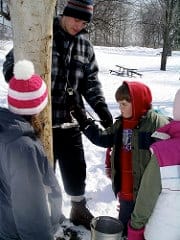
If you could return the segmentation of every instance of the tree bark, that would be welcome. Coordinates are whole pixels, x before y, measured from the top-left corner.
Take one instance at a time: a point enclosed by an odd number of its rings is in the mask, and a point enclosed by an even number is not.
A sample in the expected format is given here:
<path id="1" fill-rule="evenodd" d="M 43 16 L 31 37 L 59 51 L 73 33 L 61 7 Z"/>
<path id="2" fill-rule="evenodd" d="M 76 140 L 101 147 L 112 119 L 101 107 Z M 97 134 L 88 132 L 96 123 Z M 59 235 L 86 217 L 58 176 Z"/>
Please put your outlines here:
<path id="1" fill-rule="evenodd" d="M 56 0 L 9 0 L 10 13 L 13 31 L 13 37 L 14 51 L 15 63 L 19 60 L 25 59 L 29 60 L 33 62 L 35 67 L 35 73 L 40 74 L 45 81 L 48 87 L 49 100 L 48 105 L 39 117 L 42 124 L 43 129 L 41 135 L 41 139 L 49 160 L 53 164 L 52 136 L 51 109 L 51 72 L 52 50 L 52 34 L 53 16 L 55 8 Z"/>

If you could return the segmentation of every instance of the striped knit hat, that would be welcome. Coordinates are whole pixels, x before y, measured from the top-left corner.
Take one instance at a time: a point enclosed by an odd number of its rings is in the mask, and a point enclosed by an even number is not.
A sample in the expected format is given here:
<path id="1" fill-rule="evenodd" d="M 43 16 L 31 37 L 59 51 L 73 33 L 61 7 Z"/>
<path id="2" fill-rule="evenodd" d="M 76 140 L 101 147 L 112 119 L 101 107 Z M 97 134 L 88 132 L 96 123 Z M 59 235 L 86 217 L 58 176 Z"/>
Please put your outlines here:
<path id="1" fill-rule="evenodd" d="M 92 20 L 93 12 L 93 1 L 91 0 L 69 0 L 67 3 L 66 7 L 64 9 L 63 15 L 72 17 L 89 22 Z"/>
<path id="2" fill-rule="evenodd" d="M 14 77 L 12 77 L 9 83 L 8 96 L 8 106 L 10 111 L 17 114 L 22 115 L 34 115 L 39 113 L 44 109 L 47 104 L 48 100 L 48 92 L 47 87 L 45 83 L 42 78 L 38 75 L 34 74 L 34 67 L 33 63 L 27 60 L 23 60 L 17 62 L 14 67 Z"/>

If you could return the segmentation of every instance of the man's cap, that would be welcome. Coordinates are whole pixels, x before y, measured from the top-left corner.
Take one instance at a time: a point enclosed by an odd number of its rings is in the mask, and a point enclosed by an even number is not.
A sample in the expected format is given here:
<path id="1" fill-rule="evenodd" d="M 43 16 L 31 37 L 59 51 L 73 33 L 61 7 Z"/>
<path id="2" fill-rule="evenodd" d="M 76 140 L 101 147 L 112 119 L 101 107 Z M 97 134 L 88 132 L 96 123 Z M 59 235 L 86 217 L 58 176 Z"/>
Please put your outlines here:
<path id="1" fill-rule="evenodd" d="M 93 14 L 93 1 L 91 0 L 69 0 L 67 3 L 66 7 L 64 9 L 63 14 L 64 16 L 68 16 L 76 18 L 89 22 L 92 20 Z"/>

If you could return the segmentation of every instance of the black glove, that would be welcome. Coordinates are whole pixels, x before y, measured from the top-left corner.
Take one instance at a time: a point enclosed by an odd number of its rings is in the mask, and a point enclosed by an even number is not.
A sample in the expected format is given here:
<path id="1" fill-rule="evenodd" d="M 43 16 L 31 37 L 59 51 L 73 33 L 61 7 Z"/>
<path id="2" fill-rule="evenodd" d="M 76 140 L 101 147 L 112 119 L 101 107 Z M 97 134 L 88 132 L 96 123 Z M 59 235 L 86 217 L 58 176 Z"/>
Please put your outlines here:
<path id="1" fill-rule="evenodd" d="M 93 122 L 93 120 L 89 118 L 87 118 L 85 110 L 83 109 L 82 108 L 80 105 L 73 105 L 73 109 L 72 109 L 71 113 L 73 116 L 78 122 L 80 126 L 80 129 L 83 130 L 89 125 Z"/>
<path id="2" fill-rule="evenodd" d="M 112 116 L 107 107 L 107 105 L 101 102 L 100 102 L 96 105 L 95 110 L 95 111 L 98 115 L 101 121 L 102 122 L 100 122 L 103 127 L 105 128 L 109 127 L 113 124 L 113 120 Z"/>

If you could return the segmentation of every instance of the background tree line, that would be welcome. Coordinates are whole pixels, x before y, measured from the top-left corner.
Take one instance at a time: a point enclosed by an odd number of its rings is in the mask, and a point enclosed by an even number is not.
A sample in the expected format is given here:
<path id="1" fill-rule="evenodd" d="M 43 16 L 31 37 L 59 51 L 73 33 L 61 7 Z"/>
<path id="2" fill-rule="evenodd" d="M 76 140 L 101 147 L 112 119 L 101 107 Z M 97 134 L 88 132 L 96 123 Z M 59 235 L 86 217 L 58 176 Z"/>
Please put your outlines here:
<path id="1" fill-rule="evenodd" d="M 159 48 L 163 48 L 162 55 L 161 70 L 165 70 L 167 58 L 167 56 L 171 54 L 171 50 L 180 50 L 180 0 L 94 0 L 94 17 L 92 22 L 88 27 L 89 38 L 94 45 L 105 46 L 124 47 L 129 45 L 146 47 Z M 0 0 L 1 5 L 0 12 L 1 19 L 10 19 L 8 8 L 8 0 Z M 9 25 L 1 21 L 0 39 L 11 37 L 11 33 L 9 30 Z M 57 0 L 56 4 L 55 15 L 61 14 L 64 6 L 66 4 L 66 0 Z"/>
<path id="2" fill-rule="evenodd" d="M 92 22 L 89 27 L 89 37 L 94 45 L 113 46 L 117 47 L 118 46 L 122 47 L 130 45 L 136 45 L 146 47 L 150 47 L 157 48 L 163 46 L 163 40 L 166 34 L 168 34 L 170 38 L 170 46 L 168 47 L 173 47 L 173 49 L 180 49 L 180 0 L 94 0 L 94 17 Z M 56 14 L 60 14 L 65 4 L 66 0 L 58 0 L 57 3 Z"/>
<path id="3" fill-rule="evenodd" d="M 94 0 L 94 17 L 92 22 L 89 26 L 89 37 L 94 45 L 113 46 L 117 47 L 118 46 L 122 47 L 130 45 L 134 45 L 157 48 L 163 46 L 163 39 L 167 35 L 169 35 L 169 46 L 176 50 L 180 49 L 180 0 Z M 5 19 L 9 20 L 10 18 L 8 11 L 8 0 L 1 0 L 1 6 L 0 15 L 1 23 L 0 39 L 11 37 L 11 33 L 7 34 L 10 26 Z M 61 14 L 66 1 L 67 0 L 58 0 L 56 6 L 55 14 Z"/>

